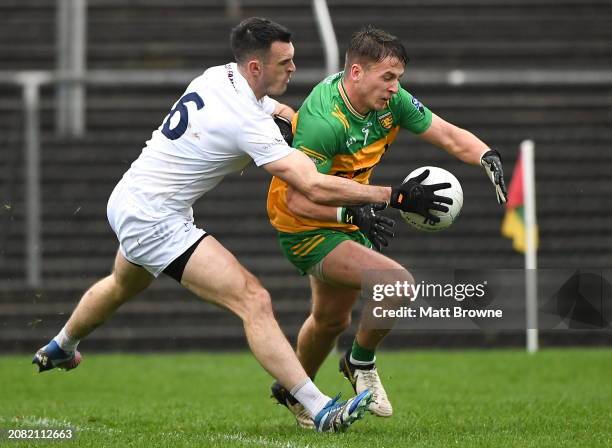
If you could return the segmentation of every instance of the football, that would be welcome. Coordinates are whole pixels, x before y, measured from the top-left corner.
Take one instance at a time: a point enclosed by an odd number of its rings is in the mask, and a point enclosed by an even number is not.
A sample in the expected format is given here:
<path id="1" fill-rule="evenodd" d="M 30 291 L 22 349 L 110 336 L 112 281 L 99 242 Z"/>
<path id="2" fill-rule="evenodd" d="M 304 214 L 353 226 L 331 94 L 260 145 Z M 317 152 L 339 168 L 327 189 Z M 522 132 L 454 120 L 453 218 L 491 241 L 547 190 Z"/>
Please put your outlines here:
<path id="1" fill-rule="evenodd" d="M 430 166 L 425 166 L 414 170 L 405 178 L 404 182 L 410 178 L 416 177 L 427 169 L 431 170 L 428 176 L 421 184 L 428 185 L 448 182 L 451 184 L 451 188 L 437 190 L 435 194 L 448 197 L 453 200 L 453 204 L 448 206 L 448 212 L 443 212 L 432 209 L 432 214 L 440 218 L 439 223 L 433 223 L 419 214 L 410 212 L 400 212 L 402 217 L 406 223 L 418 230 L 429 232 L 435 232 L 443 230 L 447 228 L 456 220 L 460 213 L 463 203 L 463 193 L 462 188 L 458 180 L 453 174 L 446 170 L 438 167 Z"/>

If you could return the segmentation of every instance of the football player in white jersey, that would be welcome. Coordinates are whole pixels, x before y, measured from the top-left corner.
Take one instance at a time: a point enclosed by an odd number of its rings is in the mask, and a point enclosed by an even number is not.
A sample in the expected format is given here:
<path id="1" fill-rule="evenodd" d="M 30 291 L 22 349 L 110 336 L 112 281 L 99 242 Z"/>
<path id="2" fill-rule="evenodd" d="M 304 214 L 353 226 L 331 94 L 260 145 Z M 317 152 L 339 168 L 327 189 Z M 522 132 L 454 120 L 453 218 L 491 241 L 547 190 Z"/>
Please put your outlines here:
<path id="1" fill-rule="evenodd" d="M 216 239 L 194 225 L 192 204 L 221 181 L 225 175 L 242 169 L 252 160 L 271 174 L 282 179 L 312 201 L 320 204 L 337 205 L 389 202 L 391 206 L 408 211 L 418 207 L 429 208 L 434 199 L 415 190 L 423 186 L 407 183 L 397 187 L 369 186 L 338 177 L 319 174 L 313 163 L 306 155 L 287 146 L 272 115 L 279 114 L 291 119 L 294 111 L 267 96 L 283 94 L 295 69 L 291 34 L 283 26 L 262 18 L 245 19 L 231 32 L 231 44 L 236 62 L 211 68 L 193 80 L 111 194 L 107 210 L 109 222 L 119 241 L 113 272 L 86 291 L 70 318 L 58 335 L 36 353 L 33 360 L 41 372 L 56 367 L 68 370 L 77 367 L 81 359 L 77 344 L 113 314 L 120 305 L 149 286 L 160 273 L 164 272 L 204 300 L 226 308 L 242 319 L 249 346 L 259 363 L 304 406 L 318 431 L 343 431 L 362 416 L 372 397 L 369 390 L 345 402 L 340 402 L 320 392 L 305 372 L 273 316 L 270 296 L 255 277 L 242 266 Z"/>

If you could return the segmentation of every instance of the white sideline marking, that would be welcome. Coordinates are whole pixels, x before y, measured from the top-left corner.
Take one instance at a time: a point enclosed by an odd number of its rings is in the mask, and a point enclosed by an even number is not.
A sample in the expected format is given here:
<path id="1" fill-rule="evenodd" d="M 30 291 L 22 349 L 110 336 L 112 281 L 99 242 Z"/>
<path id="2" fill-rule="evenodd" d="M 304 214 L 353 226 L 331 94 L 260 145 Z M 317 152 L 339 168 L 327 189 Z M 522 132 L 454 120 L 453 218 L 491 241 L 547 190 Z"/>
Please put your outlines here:
<path id="1" fill-rule="evenodd" d="M 67 420 L 61 420 L 43 417 L 31 416 L 25 416 L 23 417 L 13 417 L 12 419 L 8 419 L 0 417 L 0 422 L 18 424 L 26 426 L 38 427 L 71 428 L 77 431 L 88 431 L 106 434 L 114 434 L 121 433 L 121 430 L 107 427 L 101 427 L 77 425 Z"/>
<path id="2" fill-rule="evenodd" d="M 265 446 L 279 448 L 311 448 L 311 445 L 301 445 L 290 442 L 283 442 L 267 439 L 262 436 L 256 437 L 248 436 L 241 433 L 235 434 L 211 434 L 207 435 L 207 439 L 211 441 L 211 442 L 224 440 L 225 441 L 235 441 L 260 446 Z"/>

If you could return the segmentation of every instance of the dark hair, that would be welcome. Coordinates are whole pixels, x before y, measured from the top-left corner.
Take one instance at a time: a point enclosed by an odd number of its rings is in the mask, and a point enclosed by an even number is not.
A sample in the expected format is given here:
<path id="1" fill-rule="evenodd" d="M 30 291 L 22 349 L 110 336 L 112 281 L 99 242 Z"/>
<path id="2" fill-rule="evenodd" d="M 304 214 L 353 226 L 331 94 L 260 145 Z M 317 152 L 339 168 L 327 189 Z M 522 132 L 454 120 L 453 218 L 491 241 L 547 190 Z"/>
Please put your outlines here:
<path id="1" fill-rule="evenodd" d="M 346 70 L 350 64 L 357 62 L 379 62 L 388 57 L 396 58 L 405 65 L 408 63 L 409 59 L 405 48 L 398 38 L 385 31 L 378 29 L 368 25 L 353 35 L 346 53 Z"/>
<path id="2" fill-rule="evenodd" d="M 241 63 L 254 53 L 266 53 L 270 48 L 273 42 L 280 41 L 289 43 L 291 40 L 291 32 L 285 27 L 268 19 L 257 17 L 251 17 L 240 22 L 237 26 L 232 29 L 230 37 L 230 45 L 236 62 Z"/>

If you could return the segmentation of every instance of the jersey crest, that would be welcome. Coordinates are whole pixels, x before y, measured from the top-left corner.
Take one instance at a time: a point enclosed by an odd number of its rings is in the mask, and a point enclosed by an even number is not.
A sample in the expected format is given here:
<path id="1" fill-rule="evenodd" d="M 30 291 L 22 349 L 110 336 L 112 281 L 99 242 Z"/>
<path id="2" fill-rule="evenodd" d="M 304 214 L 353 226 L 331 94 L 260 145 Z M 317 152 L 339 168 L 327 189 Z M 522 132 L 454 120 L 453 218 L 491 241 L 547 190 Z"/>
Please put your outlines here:
<path id="1" fill-rule="evenodd" d="M 384 129 L 389 130 L 393 127 L 393 117 L 392 112 L 388 111 L 378 116 L 378 120 L 380 124 Z"/>

